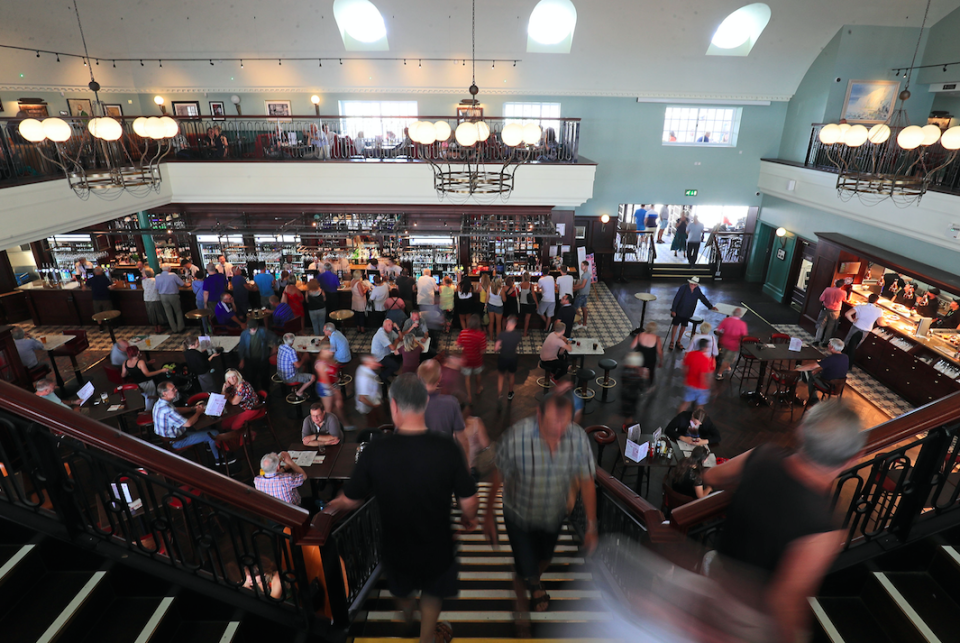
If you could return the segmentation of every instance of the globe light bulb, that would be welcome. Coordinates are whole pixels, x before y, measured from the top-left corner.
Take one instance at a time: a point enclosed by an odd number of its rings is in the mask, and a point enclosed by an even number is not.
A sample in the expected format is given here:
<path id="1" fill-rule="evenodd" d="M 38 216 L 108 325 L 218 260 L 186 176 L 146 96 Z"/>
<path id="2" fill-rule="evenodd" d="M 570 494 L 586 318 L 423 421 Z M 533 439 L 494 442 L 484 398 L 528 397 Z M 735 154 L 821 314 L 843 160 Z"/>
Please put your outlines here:
<path id="1" fill-rule="evenodd" d="M 146 131 L 145 127 L 146 127 L 147 118 L 142 116 L 135 119 L 132 125 L 134 132 L 139 136 L 143 138 L 147 137 Z"/>
<path id="2" fill-rule="evenodd" d="M 456 140 L 461 146 L 468 147 L 475 145 L 478 139 L 479 132 L 475 123 L 465 122 L 459 125 L 455 132 L 455 136 Z"/>
<path id="3" fill-rule="evenodd" d="M 168 116 L 164 116 L 159 119 L 164 129 L 164 138 L 174 138 L 179 133 L 179 126 L 176 120 Z"/>
<path id="4" fill-rule="evenodd" d="M 776 231 L 776 236 L 781 238 L 785 236 L 787 233 L 786 229 L 782 227 L 778 227 Z"/>
<path id="5" fill-rule="evenodd" d="M 46 137 L 52 141 L 57 142 L 65 142 L 72 136 L 72 129 L 68 123 L 62 119 L 54 117 L 45 119 L 42 122 L 43 131 Z"/>
<path id="6" fill-rule="evenodd" d="M 154 97 L 154 101 L 156 105 L 163 105 L 165 101 L 163 97 L 159 95 L 158 95 Z"/>
<path id="7" fill-rule="evenodd" d="M 835 124 L 828 124 L 821 128 L 819 134 L 819 138 L 822 144 L 827 145 L 832 145 L 840 141 L 841 130 L 839 125 Z"/>
<path id="8" fill-rule="evenodd" d="M 960 149 L 960 126 L 956 126 L 951 128 L 950 128 L 943 133 L 940 139 L 941 144 L 945 149 L 953 151 Z"/>
<path id="9" fill-rule="evenodd" d="M 868 138 L 869 132 L 865 126 L 861 125 L 855 125 L 848 130 L 845 137 L 844 142 L 848 147 L 858 147 L 864 144 Z"/>
<path id="10" fill-rule="evenodd" d="M 445 141 L 449 139 L 452 133 L 452 130 L 449 124 L 445 121 L 438 121 L 434 123 L 434 128 L 437 141 Z"/>
<path id="11" fill-rule="evenodd" d="M 436 140 L 436 133 L 434 124 L 431 122 L 425 121 L 420 124 L 417 130 L 418 137 L 421 144 L 428 145 L 433 144 Z"/>
<path id="12" fill-rule="evenodd" d="M 605 214 L 601 215 L 600 219 L 603 224 L 607 224 L 610 220 L 610 216 L 608 214 Z"/>
<path id="13" fill-rule="evenodd" d="M 887 141 L 891 135 L 891 131 L 889 126 L 885 124 L 877 124 L 870 129 L 868 135 L 868 140 L 872 143 L 878 145 Z"/>
<path id="14" fill-rule="evenodd" d="M 925 135 L 921 143 L 922 146 L 928 146 L 937 142 L 941 136 L 941 129 L 936 125 L 931 124 L 922 127 L 921 132 Z"/>
<path id="15" fill-rule="evenodd" d="M 310 99 L 312 104 L 317 105 L 320 103 L 320 97 L 317 95 L 312 95 Z"/>
<path id="16" fill-rule="evenodd" d="M 532 123 L 524 126 L 523 129 L 523 142 L 529 145 L 535 145 L 539 143 L 541 136 L 541 128 L 537 125 Z"/>
<path id="17" fill-rule="evenodd" d="M 915 125 L 906 127 L 898 134 L 897 141 L 898 145 L 905 150 L 912 150 L 917 148 L 923 141 L 924 135 L 921 127 Z"/>
<path id="18" fill-rule="evenodd" d="M 19 132 L 25 139 L 31 142 L 40 142 L 47 138 L 40 120 L 29 118 L 22 121 L 19 126 Z"/>

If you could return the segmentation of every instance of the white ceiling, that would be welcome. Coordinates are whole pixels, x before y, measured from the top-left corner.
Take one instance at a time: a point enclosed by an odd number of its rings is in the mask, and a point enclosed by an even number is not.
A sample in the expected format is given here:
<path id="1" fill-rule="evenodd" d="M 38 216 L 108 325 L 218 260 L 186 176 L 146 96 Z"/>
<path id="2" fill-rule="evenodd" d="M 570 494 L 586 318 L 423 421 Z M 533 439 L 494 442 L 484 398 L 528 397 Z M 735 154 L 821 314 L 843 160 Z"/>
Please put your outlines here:
<path id="1" fill-rule="evenodd" d="M 419 57 L 461 58 L 470 56 L 470 3 L 466 0 L 373 0 L 386 20 L 390 50 L 369 55 L 408 58 L 408 63 L 345 61 L 365 54 L 345 52 L 332 12 L 332 0 L 209 0 L 181 3 L 134 0 L 77 0 L 91 56 L 102 58 L 96 76 L 102 87 L 143 91 L 253 91 L 282 88 L 334 91 L 367 91 L 462 92 L 469 83 L 469 65 L 433 62 L 417 67 Z M 744 58 L 705 56 L 710 37 L 723 18 L 749 0 L 592 0 L 574 0 L 579 17 L 571 54 L 527 54 L 526 22 L 537 0 L 477 0 L 477 57 L 519 59 L 518 66 L 478 64 L 477 79 L 483 93 L 672 97 L 676 96 L 784 100 L 791 96 L 813 60 L 842 25 L 919 26 L 925 4 L 924 0 L 768 0 L 773 17 L 750 55 Z M 0 44 L 83 53 L 71 0 L 0 1 Z M 76 58 L 56 63 L 51 56 L 0 49 L 0 89 L 29 87 L 67 89 L 88 83 L 88 72 Z M 218 57 L 247 57 L 344 56 L 345 64 L 307 62 L 279 64 L 273 62 L 217 63 Z M 215 63 L 145 63 L 118 63 L 114 70 L 104 58 L 137 57 L 210 57 Z M 960 6 L 960 0 L 933 0 L 928 26 Z"/>

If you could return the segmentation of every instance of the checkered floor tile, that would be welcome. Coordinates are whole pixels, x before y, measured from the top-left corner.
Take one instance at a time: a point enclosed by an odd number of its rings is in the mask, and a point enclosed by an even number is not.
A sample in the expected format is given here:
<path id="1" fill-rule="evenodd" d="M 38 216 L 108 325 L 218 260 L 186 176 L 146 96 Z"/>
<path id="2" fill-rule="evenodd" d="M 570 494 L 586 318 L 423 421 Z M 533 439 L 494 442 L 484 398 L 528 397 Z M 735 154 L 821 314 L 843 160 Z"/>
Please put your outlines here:
<path id="1" fill-rule="evenodd" d="M 915 407 L 858 367 L 853 366 L 848 374 L 847 384 L 875 406 L 892 417 L 897 417 L 913 409 Z M 781 324 L 773 326 L 779 331 L 801 339 L 806 343 L 810 343 L 815 339 L 812 335 L 798 325 L 787 325 Z"/>

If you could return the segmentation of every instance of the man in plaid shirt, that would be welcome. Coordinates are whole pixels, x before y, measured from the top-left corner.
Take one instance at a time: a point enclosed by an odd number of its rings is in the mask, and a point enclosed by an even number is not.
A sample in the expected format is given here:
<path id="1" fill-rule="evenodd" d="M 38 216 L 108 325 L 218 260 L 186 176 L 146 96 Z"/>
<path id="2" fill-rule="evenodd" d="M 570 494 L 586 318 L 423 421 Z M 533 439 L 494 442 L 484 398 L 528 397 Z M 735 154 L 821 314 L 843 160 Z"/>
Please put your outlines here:
<path id="1" fill-rule="evenodd" d="M 202 417 L 205 406 L 202 402 L 192 409 L 188 407 L 180 408 L 174 407 L 173 403 L 178 393 L 176 386 L 170 381 L 159 384 L 157 390 L 160 398 L 155 405 L 152 412 L 155 433 L 161 437 L 178 440 L 172 443 L 173 448 L 181 448 L 200 443 L 207 443 L 215 460 L 219 460 L 219 453 L 214 438 L 215 434 L 204 431 L 186 432 L 187 428 L 192 426 Z M 180 411 L 193 411 L 189 418 L 182 415 Z"/>
<path id="2" fill-rule="evenodd" d="M 293 461 L 289 453 L 285 451 L 279 454 L 269 453 L 264 456 L 261 461 L 261 468 L 264 474 L 255 477 L 254 483 L 257 490 L 294 505 L 300 507 L 301 499 L 298 489 L 305 481 L 305 474 L 302 468 Z"/>
<path id="3" fill-rule="evenodd" d="M 571 495 L 579 491 L 586 517 L 587 528 L 583 546 L 586 553 L 591 553 L 597 545 L 595 466 L 589 441 L 582 428 L 572 422 L 573 412 L 572 402 L 568 397 L 550 396 L 540 404 L 536 417 L 523 420 L 512 427 L 500 440 L 496 455 L 497 473 L 490 487 L 484 531 L 492 543 L 497 544 L 496 516 L 492 509 L 502 480 L 503 484 L 503 517 L 515 561 L 516 572 L 523 584 L 515 584 L 520 611 L 546 611 L 550 601 L 540 582 L 541 575 L 551 561 L 563 522 L 568 514 Z M 530 606 L 523 585 L 529 592 Z"/>
<path id="4" fill-rule="evenodd" d="M 304 393 L 315 380 L 315 376 L 311 374 L 297 372 L 302 365 L 302 361 L 297 361 L 297 353 L 293 346 L 296 339 L 296 335 L 292 333 L 288 333 L 283 336 L 282 344 L 279 346 L 277 356 L 277 371 L 284 383 L 303 383 L 296 393 L 298 397 L 303 397 Z"/>

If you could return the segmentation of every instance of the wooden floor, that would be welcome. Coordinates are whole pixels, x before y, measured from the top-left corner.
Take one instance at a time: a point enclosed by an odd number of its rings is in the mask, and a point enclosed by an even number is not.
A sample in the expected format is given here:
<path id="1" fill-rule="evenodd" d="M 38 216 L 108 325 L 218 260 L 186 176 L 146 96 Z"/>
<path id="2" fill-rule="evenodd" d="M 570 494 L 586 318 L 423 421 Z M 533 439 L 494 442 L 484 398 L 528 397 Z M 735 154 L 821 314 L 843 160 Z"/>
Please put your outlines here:
<path id="1" fill-rule="evenodd" d="M 788 446 L 794 445 L 794 430 L 803 410 L 797 407 L 791 422 L 788 409 L 755 408 L 742 401 L 737 393 L 737 381 L 724 381 L 716 386 L 713 398 L 706 408 L 722 435 L 722 442 L 715 450 L 718 456 L 730 458 L 763 443 L 773 443 Z M 512 402 L 496 402 L 497 373 L 495 356 L 487 355 L 483 377 L 484 391 L 476 407 L 492 439 L 496 440 L 515 422 L 535 413 L 539 388 L 535 381 L 542 373 L 536 369 L 536 356 L 521 356 L 517 375 L 516 396 Z M 797 313 L 788 307 L 775 304 L 760 292 L 760 285 L 738 282 L 705 282 L 702 289 L 714 303 L 745 304 L 761 312 L 763 319 L 749 312 L 744 318 L 751 333 L 767 338 L 772 331 L 769 323 L 796 323 Z M 681 400 L 682 384 L 681 351 L 666 354 L 664 368 L 657 373 L 657 387 L 641 401 L 637 417 L 645 430 L 665 426 L 674 415 Z M 659 298 L 647 307 L 647 318 L 669 318 L 670 302 L 683 281 L 672 280 L 658 282 L 610 283 L 612 292 L 633 322 L 639 323 L 642 303 L 632 296 L 637 292 L 651 292 Z M 271 395 L 269 402 L 271 416 L 284 446 L 299 439 L 301 423 L 290 416 L 288 407 L 280 395 Z M 604 424 L 619 431 L 623 418 L 620 414 L 620 403 L 606 404 L 590 403 L 583 425 Z M 884 422 L 888 417 L 848 387 L 843 398 L 859 412 L 866 428 Z M 622 364 L 629 347 L 630 337 L 617 345 L 607 348 L 606 355 Z M 253 445 L 256 458 L 276 447 L 266 434 Z M 355 401 L 352 396 L 346 403 L 349 423 L 363 426 L 362 419 L 353 411 Z M 659 480 L 653 480 L 649 499 L 657 505 L 660 501 Z M 158 352 L 155 356 L 161 364 L 172 358 L 180 361 L 181 354 Z M 604 467 L 611 468 L 616 450 L 610 447 L 604 455 Z M 587 358 L 586 365 L 600 373 L 596 358 Z M 95 376 L 95 383 L 105 382 L 101 373 Z M 357 358 L 347 371 L 355 371 Z M 611 393 L 619 399 L 618 388 Z M 355 432 L 347 440 L 355 440 Z"/>

